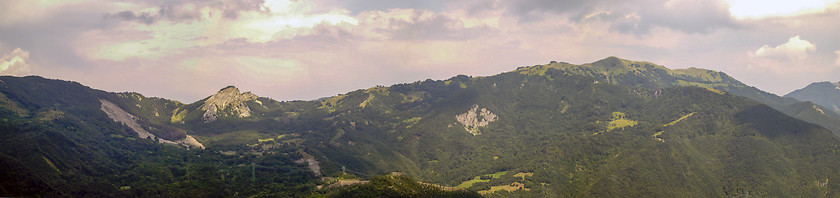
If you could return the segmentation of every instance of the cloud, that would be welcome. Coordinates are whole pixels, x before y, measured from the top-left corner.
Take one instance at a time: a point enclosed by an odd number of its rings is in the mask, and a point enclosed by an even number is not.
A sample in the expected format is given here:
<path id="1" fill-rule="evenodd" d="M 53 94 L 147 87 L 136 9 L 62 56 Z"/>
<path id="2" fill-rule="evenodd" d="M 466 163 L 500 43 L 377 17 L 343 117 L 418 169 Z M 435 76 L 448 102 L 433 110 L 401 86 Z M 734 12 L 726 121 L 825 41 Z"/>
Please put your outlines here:
<path id="1" fill-rule="evenodd" d="M 121 12 L 114 13 L 110 13 L 105 16 L 105 18 L 118 18 L 124 20 L 129 20 L 127 21 L 135 20 L 139 21 L 145 24 L 151 24 L 155 22 L 155 16 L 153 16 L 148 12 L 144 12 L 140 14 L 135 14 L 134 12 L 130 11 L 119 11 Z"/>
<path id="2" fill-rule="evenodd" d="M 186 49 L 201 47 L 214 47 L 226 42 L 238 40 L 259 44 L 305 36 L 324 29 L 315 29 L 318 25 L 357 24 L 356 18 L 346 15 L 348 11 L 337 8 L 322 8 L 310 1 L 299 1 L 279 0 L 257 1 L 239 0 L 235 1 L 165 1 L 160 5 L 131 4 L 129 11 L 114 12 L 106 15 L 105 22 L 111 22 L 118 18 L 118 23 L 106 28 L 92 29 L 79 35 L 77 53 L 90 60 L 102 60 L 123 61 L 134 58 L 142 58 L 159 59 L 166 56 L 181 56 Z"/>
<path id="3" fill-rule="evenodd" d="M 840 1 L 834 0 L 808 0 L 786 1 L 745 0 L 730 0 L 730 6 L 729 10 L 734 17 L 742 19 L 787 16 L 799 15 L 824 11 L 825 8 Z"/>
<path id="4" fill-rule="evenodd" d="M 19 48 L 17 48 L 6 54 L 0 58 L 0 75 L 24 76 L 31 74 L 30 70 L 29 59 L 29 52 L 26 51 Z"/>
<path id="5" fill-rule="evenodd" d="M 158 4 L 148 4 L 147 2 L 137 1 L 133 7 L 140 7 L 140 10 L 124 10 L 106 14 L 105 19 L 118 19 L 128 21 L 138 21 L 145 24 L 151 24 L 161 20 L 184 22 L 199 20 L 206 14 L 219 15 L 228 19 L 237 19 L 241 12 L 255 11 L 265 13 L 272 11 L 266 5 L 277 1 L 267 2 L 263 0 L 174 0 L 172 1 L 163 1 Z"/>
<path id="6" fill-rule="evenodd" d="M 425 0 L 421 1 L 411 0 L 386 0 L 382 1 L 360 0 L 320 0 L 322 5 L 336 5 L 348 9 L 354 14 L 358 14 L 367 11 L 386 11 L 390 9 L 408 9 L 429 10 L 437 12 L 442 11 L 447 5 L 447 3 L 451 3 L 456 1 L 438 0 Z"/>
<path id="7" fill-rule="evenodd" d="M 790 38 L 786 43 L 773 47 L 769 47 L 767 44 L 758 49 L 753 53 L 751 53 L 751 56 L 758 57 L 763 57 L 779 59 L 784 59 L 794 61 L 800 61 L 808 57 L 808 52 L 814 52 L 816 49 L 816 45 L 806 40 L 800 39 L 800 36 L 795 36 Z"/>
<path id="8" fill-rule="evenodd" d="M 730 16 L 727 5 L 720 1 L 684 0 L 639 0 L 615 2 L 606 0 L 579 1 L 531 0 L 529 1 L 516 1 L 508 6 L 508 11 L 518 16 L 522 21 L 529 22 L 547 20 L 553 20 L 557 17 L 566 17 L 578 23 L 599 22 L 606 22 L 610 24 L 610 30 L 620 32 L 647 35 L 654 27 L 667 28 L 687 33 L 699 33 L 706 34 L 718 29 L 728 27 L 738 27 L 736 21 Z"/>
<path id="9" fill-rule="evenodd" d="M 406 41 L 459 40 L 475 38 L 494 31 L 485 24 L 473 22 L 467 24 L 459 16 L 427 10 L 409 9 L 397 9 L 366 11 L 351 17 L 348 10 L 321 5 L 306 1 L 264 1 L 257 11 L 253 6 L 243 9 L 235 20 L 218 14 L 221 8 L 193 6 L 201 10 L 200 19 L 187 22 L 176 20 L 158 20 L 161 16 L 147 13 L 158 12 L 158 8 L 135 7 L 136 12 L 123 11 L 109 14 L 108 17 L 141 22 L 140 24 L 132 22 L 120 23 L 112 27 L 88 31 L 80 35 L 81 44 L 78 53 L 91 60 L 102 60 L 123 61 L 134 58 L 147 58 L 158 59 L 165 56 L 180 56 L 184 50 L 196 47 L 216 47 L 227 42 L 238 42 L 242 41 L 259 45 L 288 40 L 307 40 L 317 44 L 327 41 L 345 43 L 350 40 L 369 41 Z"/>
<path id="10" fill-rule="evenodd" d="M 834 52 L 837 56 L 837 58 L 834 63 L 836 64 L 834 65 L 840 66 L 840 50 L 835 51 Z"/>
<path id="11" fill-rule="evenodd" d="M 358 16 L 361 20 L 359 25 L 372 34 L 380 34 L 388 39 L 399 40 L 447 40 L 466 39 L 479 36 L 491 30 L 484 26 L 466 27 L 462 20 L 447 15 L 426 10 L 406 9 L 391 9 L 386 12 L 380 11 L 376 11 L 364 12 Z"/>

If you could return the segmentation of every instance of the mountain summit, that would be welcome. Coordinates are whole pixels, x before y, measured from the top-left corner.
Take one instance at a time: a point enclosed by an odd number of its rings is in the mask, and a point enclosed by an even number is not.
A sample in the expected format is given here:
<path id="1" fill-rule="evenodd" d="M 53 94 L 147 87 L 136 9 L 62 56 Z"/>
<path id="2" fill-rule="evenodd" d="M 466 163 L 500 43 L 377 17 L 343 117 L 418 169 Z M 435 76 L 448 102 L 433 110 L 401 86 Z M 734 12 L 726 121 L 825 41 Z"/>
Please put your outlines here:
<path id="1" fill-rule="evenodd" d="M 840 113 L 840 82 L 835 83 L 827 82 L 815 82 L 801 89 L 799 89 L 785 95 L 785 97 L 793 98 L 804 101 L 809 101 L 827 108 L 835 112 Z"/>
<path id="2" fill-rule="evenodd" d="M 205 111 L 202 117 L 203 120 L 208 123 L 216 120 L 221 116 L 231 116 L 243 118 L 251 116 L 251 110 L 245 102 L 250 101 L 255 101 L 259 97 L 249 92 L 241 93 L 235 86 L 229 86 L 222 89 L 215 94 L 204 100 L 201 109 Z"/>

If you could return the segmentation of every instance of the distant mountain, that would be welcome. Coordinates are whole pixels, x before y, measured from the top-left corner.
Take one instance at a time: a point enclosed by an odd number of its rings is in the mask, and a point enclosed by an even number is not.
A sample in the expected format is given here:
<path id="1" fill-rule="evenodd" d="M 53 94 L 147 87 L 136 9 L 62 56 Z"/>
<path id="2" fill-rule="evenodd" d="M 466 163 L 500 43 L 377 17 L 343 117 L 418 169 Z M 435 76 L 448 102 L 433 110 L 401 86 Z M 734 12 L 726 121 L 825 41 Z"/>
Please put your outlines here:
<path id="1" fill-rule="evenodd" d="M 29 196 L 152 196 L 173 197 L 196 196 L 351 196 L 401 194 L 445 195 L 479 193 L 485 196 L 556 197 L 652 196 L 661 197 L 783 196 L 788 197 L 840 196 L 840 181 L 829 177 L 840 174 L 840 138 L 822 126 L 802 121 L 790 116 L 806 118 L 826 125 L 836 119 L 827 114 L 818 114 L 811 104 L 777 96 L 752 88 L 720 72 L 698 69 L 671 70 L 655 64 L 611 57 L 589 64 L 554 63 L 519 68 L 513 71 L 486 77 L 457 76 L 446 80 L 427 80 L 384 87 L 379 86 L 312 101 L 280 102 L 229 87 L 191 104 L 132 93 L 111 93 L 88 88 L 78 83 L 34 77 L 0 77 L 0 168 L 11 171 L 0 172 L 0 195 Z M 372 180 L 367 184 L 336 187 L 354 180 L 358 177 Z M 402 172 L 405 176 L 382 176 L 388 172 Z"/>
<path id="2" fill-rule="evenodd" d="M 785 95 L 785 97 L 794 98 L 803 101 L 808 101 L 821 106 L 826 107 L 830 110 L 835 112 L 840 113 L 840 82 L 836 83 L 826 82 L 815 82 L 801 89 L 799 89 Z"/>

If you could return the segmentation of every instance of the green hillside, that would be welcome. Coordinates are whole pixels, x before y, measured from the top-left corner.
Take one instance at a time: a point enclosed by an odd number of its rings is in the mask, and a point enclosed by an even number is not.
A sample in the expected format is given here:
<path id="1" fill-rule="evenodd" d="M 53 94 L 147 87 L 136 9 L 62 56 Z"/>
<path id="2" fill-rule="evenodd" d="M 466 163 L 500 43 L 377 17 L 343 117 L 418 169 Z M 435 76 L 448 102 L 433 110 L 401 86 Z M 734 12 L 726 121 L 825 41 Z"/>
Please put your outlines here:
<path id="1" fill-rule="evenodd" d="M 474 196 L 476 192 L 486 197 L 715 197 L 728 196 L 791 197 L 840 196 L 840 182 L 829 177 L 840 173 L 840 139 L 829 130 L 834 117 L 813 113 L 814 105 L 786 99 L 749 87 L 723 73 L 699 69 L 670 70 L 662 66 L 612 57 L 589 64 L 554 63 L 520 68 L 513 71 L 486 77 L 457 76 L 446 80 L 432 80 L 363 89 L 319 100 L 280 102 L 228 87 L 206 98 L 190 104 L 159 98 L 148 98 L 136 93 L 112 93 L 91 89 L 77 83 L 33 77 L 0 77 L 0 139 L 0 166 L 9 171 L 0 172 L 0 195 L 21 196 L 153 196 L 170 197 L 293 196 L 298 197 L 387 195 L 404 196 Z M 348 177 L 371 181 L 366 184 L 340 186 Z M 206 149 L 182 142 L 190 138 L 198 140 Z M 155 137 L 140 138 L 145 131 Z M 396 171 L 405 175 L 381 175 Z M 795 119 L 795 117 L 822 125 L 817 125 Z"/>
<path id="2" fill-rule="evenodd" d="M 534 173 L 528 180 L 520 181 L 529 191 L 515 192 L 527 196 L 548 195 L 559 196 L 652 195 L 669 196 L 702 195 L 717 196 L 750 195 L 800 195 L 824 193 L 814 181 L 825 181 L 812 165 L 831 173 L 838 170 L 827 164 L 817 165 L 802 156 L 822 155 L 816 158 L 836 160 L 837 156 L 824 152 L 826 148 L 836 149 L 837 137 L 821 127 L 796 120 L 768 107 L 748 99 L 699 88 L 671 88 L 655 90 L 598 83 L 592 78 L 550 69 L 543 75 L 525 75 L 515 72 L 480 78 L 458 77 L 444 81 L 426 81 L 389 87 L 387 94 L 376 95 L 363 109 L 356 105 L 368 98 L 364 91 L 352 92 L 338 99 L 335 111 L 330 115 L 334 128 L 326 130 L 331 142 L 315 142 L 309 147 L 324 157 L 323 162 L 340 164 L 354 170 L 371 173 L 397 170 L 415 175 L 422 180 L 453 186 L 478 176 L 501 171 Z M 454 118 L 471 110 L 475 104 L 494 113 L 499 119 L 479 129 L 480 135 L 474 135 Z M 512 174 L 471 185 L 470 189 L 478 191 L 489 190 L 494 186 L 513 185 Z M 448 90 L 443 98 L 436 94 L 428 94 L 426 99 L 407 102 L 404 96 L 416 92 L 433 92 L 433 90 Z M 358 123 L 390 117 L 390 121 L 362 126 Z M 611 129 L 610 124 L 617 120 L 636 123 Z M 809 144 L 807 148 L 788 149 L 788 145 Z M 693 116 L 667 126 L 688 113 Z M 812 171 L 806 178 L 799 174 Z M 338 159 L 330 156 L 353 156 Z M 616 119 L 617 112 L 624 115 Z"/>

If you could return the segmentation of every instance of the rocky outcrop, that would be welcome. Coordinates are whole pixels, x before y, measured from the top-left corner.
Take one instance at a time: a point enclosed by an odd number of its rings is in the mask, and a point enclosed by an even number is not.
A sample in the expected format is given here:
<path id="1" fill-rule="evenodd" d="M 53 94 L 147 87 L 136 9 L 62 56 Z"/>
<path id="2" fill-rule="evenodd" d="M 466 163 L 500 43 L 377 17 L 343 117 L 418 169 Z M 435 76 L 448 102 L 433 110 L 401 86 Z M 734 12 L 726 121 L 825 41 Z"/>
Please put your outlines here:
<path id="1" fill-rule="evenodd" d="M 497 116 L 485 108 L 481 108 L 479 111 L 479 107 L 477 104 L 472 106 L 472 108 L 466 112 L 462 114 L 456 115 L 456 120 L 463 125 L 466 131 L 473 135 L 477 135 L 481 134 L 479 128 L 487 125 L 492 122 L 497 120 Z"/>
<path id="2" fill-rule="evenodd" d="M 207 123 L 212 122 L 218 119 L 218 117 L 222 116 L 251 117 L 251 110 L 245 102 L 257 100 L 258 96 L 249 92 L 241 93 L 236 87 L 230 86 L 221 90 L 207 99 L 201 107 L 205 112 L 201 118 Z M 221 112 L 229 109 L 227 112 Z"/>

